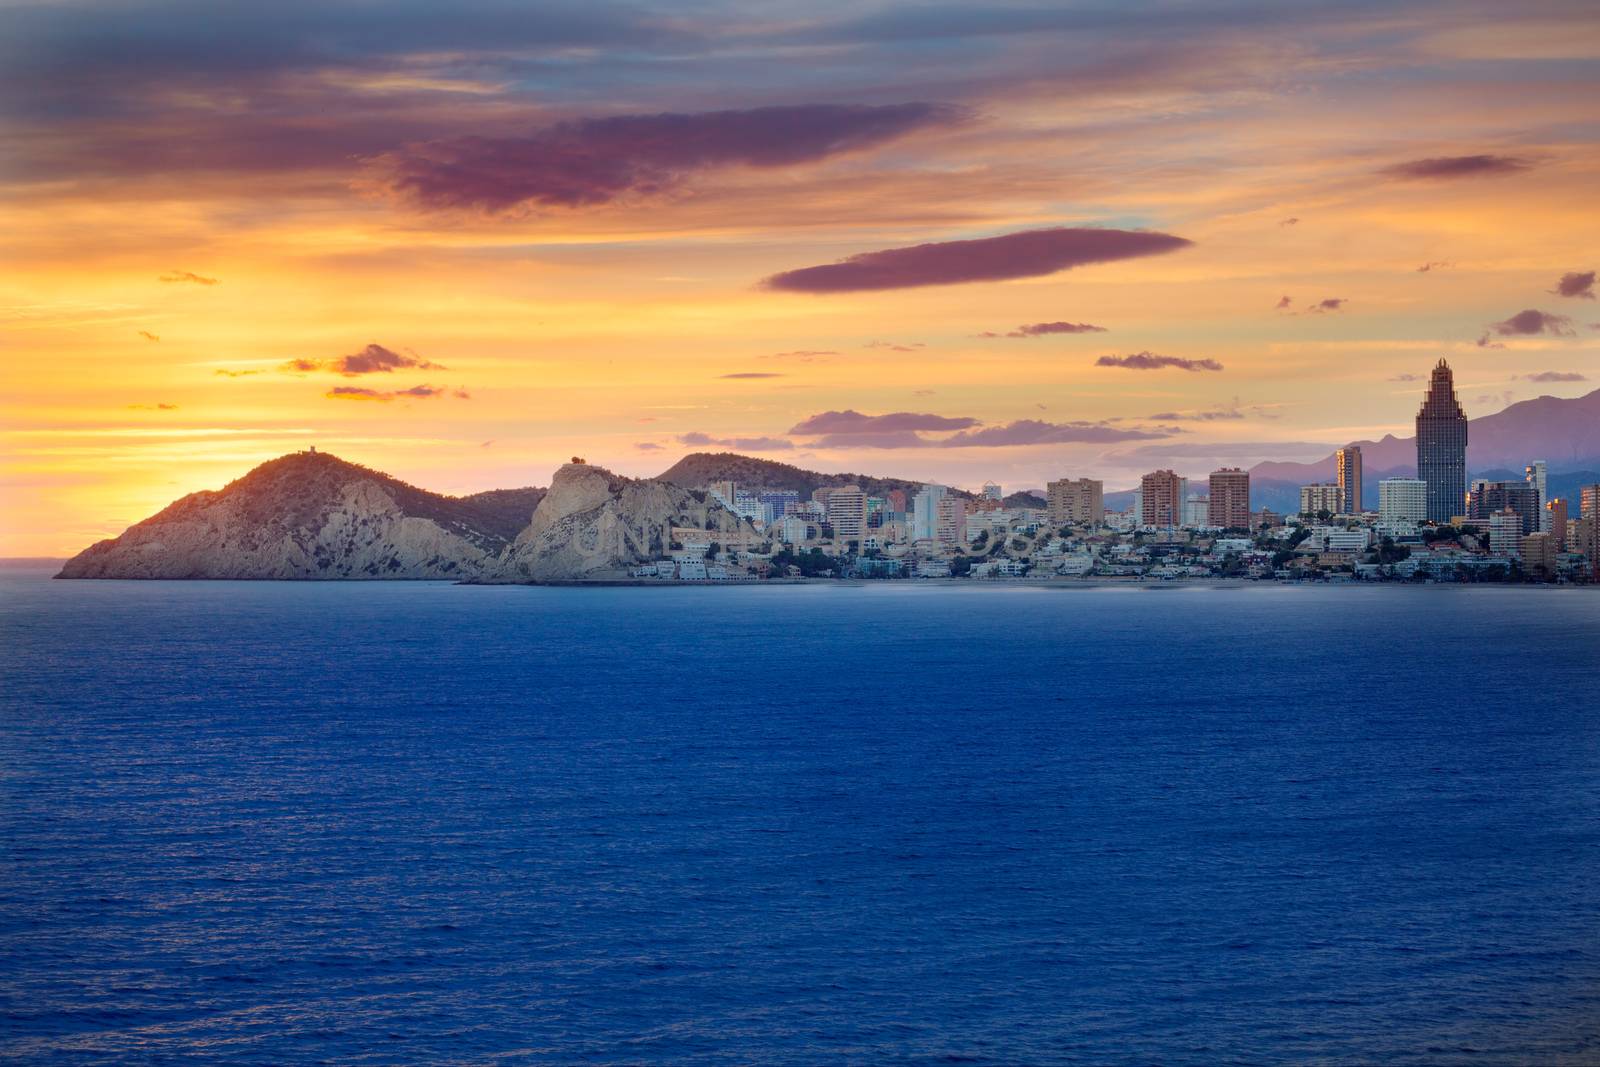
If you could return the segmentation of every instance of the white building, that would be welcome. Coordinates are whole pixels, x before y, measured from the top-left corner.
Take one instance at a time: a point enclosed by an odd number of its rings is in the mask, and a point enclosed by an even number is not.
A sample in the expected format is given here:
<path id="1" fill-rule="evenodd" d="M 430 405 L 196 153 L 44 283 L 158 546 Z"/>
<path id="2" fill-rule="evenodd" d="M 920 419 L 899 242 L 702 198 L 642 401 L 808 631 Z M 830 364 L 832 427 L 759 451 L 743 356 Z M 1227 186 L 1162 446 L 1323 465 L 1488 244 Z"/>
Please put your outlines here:
<path id="1" fill-rule="evenodd" d="M 915 541 L 934 541 L 938 535 L 938 503 L 945 498 L 948 491 L 945 486 L 926 483 L 913 499 L 911 538 Z"/>
<path id="2" fill-rule="evenodd" d="M 1201 528 L 1209 526 L 1209 497 L 1191 497 L 1184 501 L 1182 525 L 1193 528 Z"/>
<path id="3" fill-rule="evenodd" d="M 1510 558 L 1520 558 L 1520 544 L 1522 536 L 1522 521 L 1520 516 L 1511 508 L 1505 508 L 1491 514 L 1488 523 L 1491 552 L 1497 557 Z"/>
<path id="4" fill-rule="evenodd" d="M 826 512 L 828 521 L 833 528 L 835 540 L 839 542 L 860 541 L 866 531 L 867 513 L 867 497 L 858 485 L 832 488 L 826 499 Z"/>
<path id="5" fill-rule="evenodd" d="M 1379 521 L 1381 525 L 1395 529 L 1414 528 L 1426 519 L 1427 483 L 1419 479 L 1396 478 L 1379 480 Z"/>

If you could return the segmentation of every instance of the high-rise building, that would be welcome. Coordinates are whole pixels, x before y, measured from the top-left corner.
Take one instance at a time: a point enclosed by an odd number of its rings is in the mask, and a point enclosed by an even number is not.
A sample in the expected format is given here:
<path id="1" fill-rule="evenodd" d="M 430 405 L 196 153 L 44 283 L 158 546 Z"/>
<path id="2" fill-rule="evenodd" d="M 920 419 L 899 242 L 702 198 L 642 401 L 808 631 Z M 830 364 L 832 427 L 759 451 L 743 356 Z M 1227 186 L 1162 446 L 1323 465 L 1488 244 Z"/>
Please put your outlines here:
<path id="1" fill-rule="evenodd" d="M 1209 477 L 1209 525 L 1225 528 L 1239 528 L 1248 529 L 1250 525 L 1250 477 L 1248 472 L 1238 468 L 1222 468 L 1211 473 Z"/>
<path id="2" fill-rule="evenodd" d="M 1336 451 L 1336 479 L 1341 495 L 1341 503 L 1340 512 L 1352 515 L 1359 514 L 1362 510 L 1362 455 L 1360 447 L 1352 444 Z"/>
<path id="3" fill-rule="evenodd" d="M 1339 513 L 1342 508 L 1342 491 L 1337 483 L 1316 483 L 1300 487 L 1300 513 L 1315 515 L 1323 511 L 1333 514 Z"/>
<path id="4" fill-rule="evenodd" d="M 1579 518 L 1593 518 L 1600 517 L 1600 483 L 1581 487 L 1579 491 L 1579 499 L 1580 507 Z"/>
<path id="5" fill-rule="evenodd" d="M 1521 517 L 1524 535 L 1539 531 L 1541 520 L 1536 488 L 1531 483 L 1520 481 L 1493 481 L 1480 479 L 1473 482 L 1468 501 L 1467 517 L 1477 522 L 1484 522 L 1497 512 L 1509 508 Z"/>
<path id="6" fill-rule="evenodd" d="M 1506 508 L 1492 514 L 1488 519 L 1490 550 L 1496 556 L 1511 558 L 1518 558 L 1521 541 L 1524 535 L 1522 519 L 1513 509 Z"/>
<path id="7" fill-rule="evenodd" d="M 1567 501 L 1563 498 L 1556 498 L 1549 501 L 1545 508 L 1544 517 L 1544 528 L 1550 535 L 1557 552 L 1565 551 L 1567 544 L 1568 510 Z"/>
<path id="8" fill-rule="evenodd" d="M 834 537 L 837 542 L 859 541 L 864 537 L 867 526 L 866 495 L 858 485 L 833 487 L 827 495 L 825 504 L 827 520 L 834 530 Z"/>
<path id="9" fill-rule="evenodd" d="M 1554 576 L 1557 568 L 1557 550 L 1551 533 L 1537 532 L 1523 537 L 1520 542 L 1519 553 L 1525 572 L 1547 578 Z"/>
<path id="10" fill-rule="evenodd" d="M 888 492 L 885 497 L 890 511 L 903 514 L 908 510 L 908 498 L 904 490 L 894 489 Z"/>
<path id="11" fill-rule="evenodd" d="M 1414 526 L 1426 520 L 1427 504 L 1427 484 L 1419 479 L 1381 479 L 1378 484 L 1380 525 L 1397 528 Z"/>
<path id="12" fill-rule="evenodd" d="M 1182 526 L 1198 529 L 1211 527 L 1215 525 L 1211 519 L 1210 502 L 1208 497 L 1198 497 L 1190 496 L 1184 501 Z"/>
<path id="13" fill-rule="evenodd" d="M 799 493 L 794 490 L 763 490 L 758 493 L 758 498 L 770 514 L 770 521 L 779 521 L 791 512 L 797 509 L 800 502 Z"/>
<path id="14" fill-rule="evenodd" d="M 1536 505 L 1539 510 L 1539 524 L 1536 528 L 1544 532 L 1550 532 L 1549 522 L 1550 518 L 1545 510 L 1545 506 L 1549 500 L 1547 481 L 1547 461 L 1539 460 L 1525 465 L 1525 481 L 1536 490 Z"/>
<path id="15" fill-rule="evenodd" d="M 992 482 L 986 482 L 982 487 L 981 496 L 987 499 L 997 501 L 1002 501 L 1004 496 L 1002 488 L 1000 484 Z"/>
<path id="16" fill-rule="evenodd" d="M 947 495 L 940 498 L 935 507 L 935 520 L 934 539 L 946 545 L 961 545 L 965 543 L 966 517 L 965 501 L 957 497 Z"/>
<path id="17" fill-rule="evenodd" d="M 946 486 L 932 484 L 925 484 L 912 501 L 912 525 L 911 536 L 914 541 L 936 540 L 938 527 L 937 512 L 938 502 L 945 498 L 948 491 Z"/>
<path id="18" fill-rule="evenodd" d="M 1047 495 L 1051 521 L 1055 525 L 1081 525 L 1096 527 L 1102 525 L 1104 518 L 1104 493 L 1102 481 L 1085 478 L 1073 479 L 1062 478 L 1047 483 Z"/>
<path id="19" fill-rule="evenodd" d="M 1160 470 L 1144 475 L 1141 480 L 1141 525 L 1173 528 L 1181 522 L 1185 480 L 1177 476 L 1172 470 Z"/>
<path id="20" fill-rule="evenodd" d="M 1429 388 L 1416 419 L 1417 469 L 1419 478 L 1427 484 L 1427 519 L 1437 522 L 1446 522 L 1461 512 L 1466 494 L 1466 451 L 1468 443 L 1467 419 L 1454 391 L 1452 373 L 1447 362 L 1441 358 L 1432 371 Z"/>

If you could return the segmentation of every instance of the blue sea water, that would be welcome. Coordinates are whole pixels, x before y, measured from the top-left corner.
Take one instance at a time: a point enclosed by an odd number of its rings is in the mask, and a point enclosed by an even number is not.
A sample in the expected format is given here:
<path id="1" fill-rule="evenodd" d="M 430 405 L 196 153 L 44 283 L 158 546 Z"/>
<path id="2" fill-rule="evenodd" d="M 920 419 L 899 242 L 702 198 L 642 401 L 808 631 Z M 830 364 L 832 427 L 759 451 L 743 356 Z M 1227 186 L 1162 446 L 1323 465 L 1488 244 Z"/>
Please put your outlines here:
<path id="1" fill-rule="evenodd" d="M 1600 593 L 1564 589 L 1296 587 L 1111 589 L 920 585 L 563 589 L 405 584 L 47 582 L 40 574 L 0 575 L 0 1058 L 31 1062 L 1364 1063 L 1593 1063 L 1600 1060 Z"/>

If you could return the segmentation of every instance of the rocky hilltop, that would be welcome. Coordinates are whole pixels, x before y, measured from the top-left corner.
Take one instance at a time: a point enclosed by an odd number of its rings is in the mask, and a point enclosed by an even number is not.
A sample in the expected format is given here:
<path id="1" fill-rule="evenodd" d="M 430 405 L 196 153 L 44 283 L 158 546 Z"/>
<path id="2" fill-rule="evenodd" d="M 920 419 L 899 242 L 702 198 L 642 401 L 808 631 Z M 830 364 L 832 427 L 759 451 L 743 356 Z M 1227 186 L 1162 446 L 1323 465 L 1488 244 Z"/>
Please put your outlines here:
<path id="1" fill-rule="evenodd" d="M 706 488 L 720 481 L 732 481 L 743 487 L 794 491 L 807 498 L 818 488 L 858 485 L 869 495 L 882 497 L 894 489 L 905 492 L 909 498 L 921 489 L 922 482 L 911 480 L 854 473 L 823 473 L 769 460 L 725 452 L 719 453 L 698 452 L 688 454 L 666 471 L 656 476 L 656 480 L 694 489 Z M 952 489 L 953 495 L 965 498 L 972 495 L 964 490 Z"/>
<path id="2" fill-rule="evenodd" d="M 544 491 L 536 489 L 506 490 L 458 498 L 432 493 L 327 454 L 297 453 L 266 463 L 220 490 L 192 493 L 112 539 L 99 542 L 67 562 L 59 578 L 404 579 L 478 577 L 493 568 L 534 511 Z"/>
<path id="3" fill-rule="evenodd" d="M 716 531 L 724 544 L 755 542 L 754 528 L 705 492 L 651 479 L 630 479 L 588 464 L 568 463 L 555 472 L 551 486 L 528 524 L 487 579 L 504 582 L 621 577 L 634 565 L 668 555 L 674 527 Z"/>

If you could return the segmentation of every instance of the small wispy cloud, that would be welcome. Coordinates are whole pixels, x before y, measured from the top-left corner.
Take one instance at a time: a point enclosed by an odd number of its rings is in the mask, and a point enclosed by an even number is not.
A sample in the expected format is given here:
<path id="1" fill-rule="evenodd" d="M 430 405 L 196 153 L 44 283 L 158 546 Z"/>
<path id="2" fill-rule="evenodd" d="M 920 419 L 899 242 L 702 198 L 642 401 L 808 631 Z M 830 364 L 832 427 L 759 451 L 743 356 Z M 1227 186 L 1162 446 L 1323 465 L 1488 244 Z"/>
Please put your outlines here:
<path id="1" fill-rule="evenodd" d="M 780 378 L 786 376 L 780 373 L 766 372 L 737 372 L 718 376 L 719 380 L 750 380 Z"/>
<path id="2" fill-rule="evenodd" d="M 137 331 L 139 336 L 151 342 L 160 342 L 160 336 L 145 330 Z"/>
<path id="3" fill-rule="evenodd" d="M 1489 154 L 1426 158 L 1398 163 L 1383 169 L 1382 173 L 1392 178 L 1404 180 L 1441 180 L 1506 175 L 1526 170 L 1533 164 L 1524 158 Z"/>
<path id="4" fill-rule="evenodd" d="M 336 399 L 373 401 L 385 403 L 399 399 L 430 399 L 452 394 L 461 399 L 471 399 L 464 391 L 458 390 L 452 392 L 445 388 L 426 385 L 419 385 L 403 390 L 385 391 L 362 387 L 348 386 L 336 386 L 325 394 L 326 398 Z"/>
<path id="5" fill-rule="evenodd" d="M 1520 376 L 1522 380 L 1545 383 L 1576 382 L 1583 382 L 1588 380 L 1586 376 L 1577 372 L 1544 371 Z"/>
<path id="6" fill-rule="evenodd" d="M 977 336 L 989 338 L 1002 336 L 1010 338 L 1030 338 L 1043 336 L 1065 334 L 1070 335 L 1108 332 L 1105 327 L 1086 323 L 1074 323 L 1066 321 L 1055 321 L 1022 325 L 1003 334 L 991 331 L 985 331 Z"/>
<path id="7" fill-rule="evenodd" d="M 159 276 L 158 281 L 165 283 L 188 283 L 206 286 L 213 286 L 219 283 L 220 279 L 201 275 L 190 271 L 170 271 Z"/>

